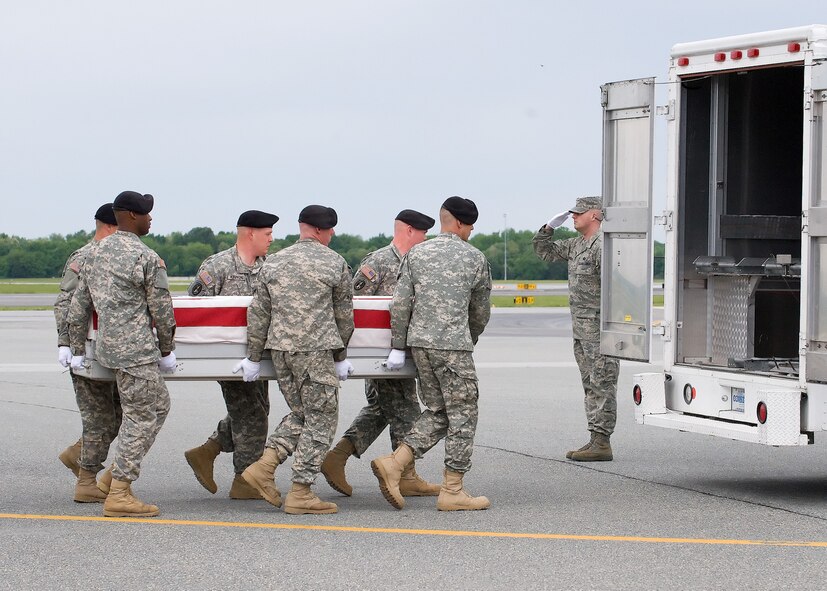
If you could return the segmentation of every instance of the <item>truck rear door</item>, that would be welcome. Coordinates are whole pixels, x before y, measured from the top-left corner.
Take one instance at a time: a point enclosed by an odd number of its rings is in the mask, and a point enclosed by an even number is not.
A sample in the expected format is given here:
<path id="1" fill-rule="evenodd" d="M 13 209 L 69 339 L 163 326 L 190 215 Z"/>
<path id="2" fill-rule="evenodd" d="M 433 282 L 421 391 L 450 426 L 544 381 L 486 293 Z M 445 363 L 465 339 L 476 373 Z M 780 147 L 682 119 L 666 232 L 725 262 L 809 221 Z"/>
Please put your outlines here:
<path id="1" fill-rule="evenodd" d="M 649 361 L 651 333 L 652 255 L 651 229 L 652 219 L 652 186 L 654 77 L 606 84 L 601 87 L 603 110 L 603 167 L 602 194 L 604 207 L 602 263 L 601 326 L 601 353 L 623 359 Z"/>

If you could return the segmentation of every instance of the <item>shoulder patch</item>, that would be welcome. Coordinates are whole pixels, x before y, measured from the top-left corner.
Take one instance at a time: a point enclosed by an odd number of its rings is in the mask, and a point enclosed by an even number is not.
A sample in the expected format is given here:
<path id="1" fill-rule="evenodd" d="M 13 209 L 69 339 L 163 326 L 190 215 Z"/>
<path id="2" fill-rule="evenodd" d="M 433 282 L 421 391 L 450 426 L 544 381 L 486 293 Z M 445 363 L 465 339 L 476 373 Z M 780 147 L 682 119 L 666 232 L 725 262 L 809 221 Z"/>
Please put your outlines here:
<path id="1" fill-rule="evenodd" d="M 376 272 L 368 265 L 363 265 L 359 270 L 360 273 L 366 277 L 369 281 L 374 282 L 377 276 Z"/>
<path id="2" fill-rule="evenodd" d="M 159 265 L 162 269 L 166 269 L 166 266 L 165 261 L 161 258 L 159 258 Z"/>
<path id="3" fill-rule="evenodd" d="M 74 262 L 70 263 L 69 268 L 70 270 L 77 274 L 80 272 L 80 266 L 76 261 L 72 261 Z"/>
<path id="4" fill-rule="evenodd" d="M 204 285 L 208 287 L 213 284 L 214 281 L 210 274 L 205 270 L 198 274 L 198 277 Z"/>

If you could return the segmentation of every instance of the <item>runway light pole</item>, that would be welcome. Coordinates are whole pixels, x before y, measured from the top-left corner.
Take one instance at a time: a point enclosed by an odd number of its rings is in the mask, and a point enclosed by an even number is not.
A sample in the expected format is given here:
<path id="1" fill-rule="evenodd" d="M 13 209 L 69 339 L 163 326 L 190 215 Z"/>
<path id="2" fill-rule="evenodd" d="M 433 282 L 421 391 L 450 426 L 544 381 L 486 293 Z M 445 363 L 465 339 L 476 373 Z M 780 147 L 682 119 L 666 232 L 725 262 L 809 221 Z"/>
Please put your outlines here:
<path id="1" fill-rule="evenodd" d="M 504 231 L 503 235 L 504 241 L 504 276 L 503 278 L 505 282 L 508 278 L 507 271 L 507 214 L 505 213 L 503 214 L 504 222 Z"/>

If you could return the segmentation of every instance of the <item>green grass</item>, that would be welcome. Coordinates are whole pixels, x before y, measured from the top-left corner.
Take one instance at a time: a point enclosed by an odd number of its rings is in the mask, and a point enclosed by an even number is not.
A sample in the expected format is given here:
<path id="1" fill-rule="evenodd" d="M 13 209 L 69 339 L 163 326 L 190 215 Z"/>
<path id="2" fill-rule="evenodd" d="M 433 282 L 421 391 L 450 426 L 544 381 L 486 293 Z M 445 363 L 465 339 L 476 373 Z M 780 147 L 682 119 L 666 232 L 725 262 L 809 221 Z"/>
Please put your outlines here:
<path id="1" fill-rule="evenodd" d="M 0 294 L 16 295 L 21 294 L 47 294 L 52 293 L 57 294 L 59 291 L 59 282 L 54 280 L 4 280 L 0 282 Z M 189 286 L 189 283 L 170 283 L 170 287 L 171 291 L 176 291 L 185 292 Z"/>
<path id="2" fill-rule="evenodd" d="M 569 305 L 568 296 L 562 295 L 539 295 L 529 296 L 534 298 L 534 304 L 514 304 L 514 296 L 492 295 L 491 302 L 493 307 L 566 307 Z M 663 295 L 653 295 L 653 306 L 663 306 Z M 519 297 L 527 297 L 525 296 L 516 296 Z"/>

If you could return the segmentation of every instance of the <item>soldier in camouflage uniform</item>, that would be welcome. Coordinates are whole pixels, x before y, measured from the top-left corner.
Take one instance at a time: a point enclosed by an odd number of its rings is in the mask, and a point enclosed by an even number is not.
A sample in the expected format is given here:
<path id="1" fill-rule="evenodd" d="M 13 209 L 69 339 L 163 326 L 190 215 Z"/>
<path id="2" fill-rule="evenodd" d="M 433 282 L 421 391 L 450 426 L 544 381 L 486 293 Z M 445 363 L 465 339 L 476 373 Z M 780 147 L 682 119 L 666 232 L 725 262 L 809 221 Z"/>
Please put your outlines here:
<path id="1" fill-rule="evenodd" d="M 334 436 L 338 417 L 338 382 L 347 378 L 352 369 L 345 350 L 354 329 L 350 270 L 344 259 L 328 247 L 337 221 L 336 211 L 318 204 L 304 207 L 299 216 L 300 236 L 296 243 L 268 257 L 259 274 L 260 283 L 248 312 L 248 356 L 234 367 L 234 371 L 242 370 L 245 382 L 257 379 L 264 350 L 269 349 L 280 389 L 290 410 L 268 439 L 262 457 L 243 472 L 242 477 L 275 507 L 281 506 L 281 495 L 274 483 L 275 467 L 293 454 L 292 486 L 284 502 L 284 512 L 291 514 L 325 514 L 338 512 L 336 504 L 321 501 L 310 488 L 320 470 L 321 464 Z"/>
<path id="2" fill-rule="evenodd" d="M 78 370 L 84 367 L 85 343 L 90 318 L 94 310 L 97 314 L 96 358 L 101 365 L 113 370 L 120 395 L 124 419 L 118 434 L 118 445 L 113 465 L 97 485 L 108 494 L 104 503 L 104 515 L 111 517 L 150 517 L 160 514 L 157 506 L 143 503 L 133 496 L 130 484 L 138 478 L 142 459 L 151 447 L 170 410 L 170 398 L 161 373 L 175 371 L 174 337 L 175 322 L 165 266 L 157 254 L 141 242 L 139 237 L 149 233 L 153 197 L 126 190 L 117 196 L 113 204 L 119 230 L 106 239 L 87 257 L 68 314 L 69 333 L 72 352 L 71 367 Z"/>
<path id="3" fill-rule="evenodd" d="M 342 494 L 351 496 L 352 488 L 345 477 L 345 463 L 352 454 L 359 458 L 389 424 L 390 428 L 391 449 L 396 449 L 422 412 L 417 398 L 416 379 L 367 379 L 364 384 L 368 405 L 363 408 L 337 444 L 327 455 L 321 467 L 322 472 L 330 486 Z M 396 216 L 394 226 L 394 236 L 391 244 L 369 254 L 363 259 L 353 279 L 353 295 L 388 296 L 393 294 L 402 260 L 411 247 L 425 240 L 426 233 L 435 223 L 434 219 L 413 210 L 405 209 Z M 400 489 L 402 496 L 437 496 L 441 488 L 419 477 L 412 462 L 401 476 Z"/>
<path id="4" fill-rule="evenodd" d="M 391 309 L 392 350 L 386 362 L 388 369 L 400 368 L 404 363 L 406 347 L 410 346 L 417 369 L 421 398 L 426 408 L 403 441 L 391 455 L 378 458 L 370 464 L 384 496 L 395 508 L 402 509 L 405 503 L 399 488 L 402 473 L 413 460 L 420 457 L 444 438 L 445 442 L 445 465 L 444 478 L 437 502 L 438 510 L 476 510 L 489 508 L 490 504 L 486 497 L 473 497 L 463 488 L 463 476 L 470 468 L 478 414 L 478 382 L 472 355 L 473 348 L 490 318 L 491 275 L 488 262 L 482 253 L 467 242 L 478 216 L 474 202 L 460 197 L 450 197 L 444 203 L 440 212 L 441 233 L 436 237 L 412 248 L 403 262 Z"/>
<path id="5" fill-rule="evenodd" d="M 214 461 L 220 452 L 232 452 L 235 474 L 229 494 L 232 499 L 262 499 L 261 495 L 246 483 L 241 474 L 248 466 L 261 457 L 268 431 L 269 400 L 267 382 L 219 381 L 228 413 L 218 424 L 217 428 L 203 445 L 186 451 L 185 457 L 200 484 L 214 495 L 218 488 L 214 478 Z M 211 256 L 202 263 L 195 279 L 188 290 L 190 296 L 253 296 L 258 282 L 258 275 L 272 240 L 272 228 L 279 216 L 251 209 L 241 214 L 237 222 L 237 240 L 235 246 Z"/>
<path id="6" fill-rule="evenodd" d="M 600 197 L 585 197 L 577 199 L 575 207 L 554 217 L 534 235 L 533 244 L 536 255 L 546 261 L 568 260 L 568 274 L 575 357 L 578 365 L 585 394 L 585 409 L 591 440 L 579 449 L 567 452 L 566 457 L 578 461 L 611 461 L 613 457 L 610 441 L 616 422 L 616 391 L 619 369 L 619 360 L 600 354 L 600 286 L 602 234 L 600 228 L 602 217 L 602 201 Z M 563 224 L 570 213 L 573 217 L 574 225 L 580 236 L 553 241 L 554 229 Z"/>
<path id="7" fill-rule="evenodd" d="M 96 475 L 102 468 L 112 442 L 117 435 L 121 422 L 121 408 L 117 388 L 113 382 L 93 380 L 70 373 L 82 424 L 82 435 L 78 442 L 64 450 L 58 457 L 77 477 L 74 495 L 75 502 L 103 502 L 107 496 L 96 486 Z M 111 202 L 99 207 L 94 217 L 96 226 L 93 240 L 71 254 L 64 267 L 58 296 L 54 308 L 58 337 L 58 361 L 64 367 L 70 367 L 71 355 L 67 318 L 70 303 L 78 282 L 78 278 L 85 259 L 97 246 L 101 240 L 118 230 Z"/>

